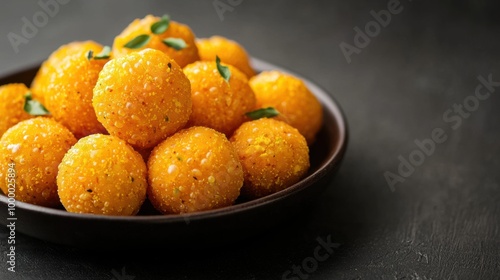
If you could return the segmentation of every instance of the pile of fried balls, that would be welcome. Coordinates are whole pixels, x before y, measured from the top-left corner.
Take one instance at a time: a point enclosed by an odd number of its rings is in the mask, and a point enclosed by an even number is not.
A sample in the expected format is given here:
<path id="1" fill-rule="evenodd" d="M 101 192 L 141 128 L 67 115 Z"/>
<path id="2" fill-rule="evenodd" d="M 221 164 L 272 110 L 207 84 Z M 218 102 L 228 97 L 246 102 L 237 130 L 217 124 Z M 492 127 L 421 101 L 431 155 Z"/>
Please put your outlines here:
<path id="1" fill-rule="evenodd" d="M 288 188 L 306 177 L 310 167 L 309 148 L 314 142 L 323 120 L 322 106 L 300 78 L 277 70 L 256 72 L 244 47 L 235 41 L 221 36 L 197 38 L 189 26 L 172 20 L 168 15 L 160 16 L 149 15 L 133 21 L 115 37 L 111 48 L 92 41 L 73 41 L 59 47 L 43 62 L 31 84 L 15 83 L 0 86 L 0 188 L 6 195 L 8 188 L 15 187 L 15 200 L 46 207 L 63 208 L 69 212 L 101 215 L 136 216 L 147 199 L 158 212 L 166 215 L 197 212 L 231 206 L 240 198 L 251 200 L 267 196 Z"/>

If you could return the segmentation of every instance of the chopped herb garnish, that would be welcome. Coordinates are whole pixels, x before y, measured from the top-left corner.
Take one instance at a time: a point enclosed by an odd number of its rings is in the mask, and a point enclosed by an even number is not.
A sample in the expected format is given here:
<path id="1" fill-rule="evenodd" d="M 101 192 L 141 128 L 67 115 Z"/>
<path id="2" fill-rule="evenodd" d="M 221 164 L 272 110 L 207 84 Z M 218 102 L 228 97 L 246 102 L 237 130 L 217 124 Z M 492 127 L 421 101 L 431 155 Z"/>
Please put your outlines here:
<path id="1" fill-rule="evenodd" d="M 271 118 L 279 115 L 279 113 L 276 109 L 272 107 L 267 107 L 269 108 L 263 108 L 253 111 L 246 113 L 245 115 L 254 120 L 256 120 L 262 118 Z"/>
<path id="2" fill-rule="evenodd" d="M 136 37 L 124 45 L 125 48 L 136 49 L 140 48 L 146 45 L 150 40 L 150 36 L 146 34 L 143 34 Z"/>
<path id="3" fill-rule="evenodd" d="M 151 25 L 151 32 L 155 34 L 161 34 L 165 32 L 168 29 L 170 21 L 170 17 L 167 15 L 163 15 L 163 16 L 160 20 L 155 23 Z"/>
<path id="4" fill-rule="evenodd" d="M 163 43 L 168 46 L 175 49 L 176 50 L 181 50 L 187 47 L 187 46 L 186 42 L 183 39 L 170 37 L 163 40 Z"/>
<path id="5" fill-rule="evenodd" d="M 99 59 L 106 59 L 110 58 L 111 48 L 108 46 L 104 46 L 101 52 L 95 56 L 94 55 L 94 59 L 98 60 Z"/>
<path id="6" fill-rule="evenodd" d="M 93 51 L 91 50 L 89 50 L 86 55 L 87 59 L 90 61 L 93 57 Z"/>
<path id="7" fill-rule="evenodd" d="M 25 96 L 24 111 L 31 115 L 37 116 L 48 115 L 51 113 L 38 101 L 36 100 L 33 100 L 31 91 L 30 93 L 29 91 Z"/>
<path id="8" fill-rule="evenodd" d="M 217 55 L 216 58 L 217 69 L 220 74 L 226 82 L 229 82 L 230 76 L 231 78 L 231 73 L 230 69 L 226 66 L 221 65 L 221 62 L 219 57 Z"/>
<path id="9" fill-rule="evenodd" d="M 91 50 L 88 51 L 86 56 L 89 61 L 93 58 L 93 59 L 97 60 L 102 59 L 108 59 L 110 56 L 111 48 L 108 46 L 104 46 L 101 52 L 95 56 L 93 56 L 94 52 Z"/>

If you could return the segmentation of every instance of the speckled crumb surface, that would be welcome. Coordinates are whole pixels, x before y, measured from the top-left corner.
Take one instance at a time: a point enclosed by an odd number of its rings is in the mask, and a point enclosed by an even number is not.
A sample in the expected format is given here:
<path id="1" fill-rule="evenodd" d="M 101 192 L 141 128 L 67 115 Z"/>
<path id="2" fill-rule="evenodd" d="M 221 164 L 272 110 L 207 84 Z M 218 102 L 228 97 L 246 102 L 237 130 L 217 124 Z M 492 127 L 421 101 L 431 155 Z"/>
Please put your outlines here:
<path id="1" fill-rule="evenodd" d="M 58 191 L 61 201 L 66 210 L 70 212 L 110 215 L 136 215 L 146 198 L 147 180 L 147 171 L 146 166 L 140 154 L 138 153 L 124 141 L 114 136 L 98 134 L 94 134 L 80 139 L 67 153 L 59 166 L 59 173 L 57 177 Z"/>
<path id="2" fill-rule="evenodd" d="M 200 60 L 207 61 L 214 61 L 216 56 L 220 57 L 221 61 L 234 66 L 244 73 L 248 78 L 253 77 L 256 73 L 251 64 L 249 56 L 245 48 L 237 42 L 221 36 L 214 36 L 207 38 L 201 38 L 196 41 L 200 57 Z"/>
<path id="3" fill-rule="evenodd" d="M 58 170 L 58 165 L 67 151 L 77 140 L 69 130 L 59 123 L 50 118 L 38 117 L 23 121 L 12 127 L 3 135 L 0 141 L 0 187 L 5 194 L 9 193 L 7 181 L 11 173 L 15 173 L 15 199 L 25 202 L 42 206 L 53 207 L 60 205 L 57 189 L 56 178 Z M 9 164 L 13 164 L 14 172 L 8 170 Z"/>
<path id="4" fill-rule="evenodd" d="M 262 72 L 250 79 L 249 83 L 253 90 L 256 96 L 258 108 L 275 107 L 280 113 L 279 119 L 286 122 L 299 130 L 299 131 L 306 139 L 309 145 L 314 143 L 316 135 L 321 127 L 323 120 L 323 112 L 321 104 L 317 98 L 313 95 L 302 80 L 294 76 L 275 70 Z"/>
<path id="5" fill-rule="evenodd" d="M 215 59 L 211 61 L 199 61 L 189 65 L 184 68 L 184 72 L 190 81 L 191 85 L 193 108 L 188 126 L 204 126 L 212 128 L 223 133 L 228 137 L 245 121 L 249 120 L 244 114 L 255 109 L 256 102 L 255 95 L 248 83 L 248 80 L 244 74 L 236 68 L 230 65 L 226 65 L 232 73 L 228 83 L 225 81 L 217 69 Z"/>
<path id="6" fill-rule="evenodd" d="M 17 83 L 13 83 L 0 86 L 0 110 L 1 114 L 0 121 L 0 138 L 6 130 L 19 122 L 33 117 L 24 111 L 25 95 L 29 90 L 25 84 Z"/>
<path id="7" fill-rule="evenodd" d="M 54 118 L 55 119 L 70 129 L 77 138 L 79 138 L 96 133 L 105 133 L 106 131 L 96 117 L 92 104 L 93 89 L 97 81 L 99 73 L 108 60 L 89 60 L 86 55 L 89 50 L 99 53 L 103 47 L 99 44 L 89 41 L 84 42 L 76 42 L 63 46 L 54 52 L 46 62 L 41 67 L 34 82 L 34 97 L 40 96 L 41 100 Z"/>
<path id="8" fill-rule="evenodd" d="M 110 134 L 125 140 L 134 147 L 141 149 L 154 147 L 163 140 L 185 126 L 191 113 L 192 104 L 191 99 L 191 89 L 189 81 L 178 64 L 167 55 L 160 51 L 153 49 L 147 49 L 137 52 L 133 52 L 122 57 L 113 59 L 106 64 L 100 74 L 94 90 L 93 105 L 98 119 L 104 126 Z"/>
<path id="9" fill-rule="evenodd" d="M 278 120 L 266 118 L 247 122 L 235 131 L 234 135 L 230 139 L 235 148 L 243 167 L 244 175 L 244 185 L 242 189 L 242 194 L 249 198 L 256 198 L 265 196 L 287 188 L 300 180 L 307 172 L 310 166 L 309 155 L 309 150 L 305 138 L 300 134 L 298 130 L 287 124 Z"/>
<path id="10" fill-rule="evenodd" d="M 154 207 L 162 213 L 186 213 L 214 209 L 232 205 L 239 195 L 243 182 L 243 172 L 237 154 L 228 139 L 221 133 L 207 127 L 193 127 L 183 130 L 170 137 L 154 149 L 148 161 L 149 175 L 148 173 L 149 183 L 148 196 Z"/>
<path id="11" fill-rule="evenodd" d="M 199 56 L 197 47 L 195 43 L 195 35 L 189 26 L 172 20 L 171 19 L 167 30 L 161 34 L 153 34 L 151 31 L 151 26 L 162 18 L 152 15 L 148 15 L 141 19 L 136 19 L 129 24 L 120 34 L 115 37 L 113 44 L 113 57 L 119 57 L 148 48 L 156 49 L 166 54 L 173 59 L 182 67 L 186 66 L 188 64 L 199 60 Z M 150 35 L 150 41 L 146 46 L 135 49 L 130 49 L 123 46 L 138 36 L 145 34 Z M 187 46 L 181 50 L 177 50 L 165 44 L 161 41 L 168 38 L 179 38 L 184 40 Z"/>

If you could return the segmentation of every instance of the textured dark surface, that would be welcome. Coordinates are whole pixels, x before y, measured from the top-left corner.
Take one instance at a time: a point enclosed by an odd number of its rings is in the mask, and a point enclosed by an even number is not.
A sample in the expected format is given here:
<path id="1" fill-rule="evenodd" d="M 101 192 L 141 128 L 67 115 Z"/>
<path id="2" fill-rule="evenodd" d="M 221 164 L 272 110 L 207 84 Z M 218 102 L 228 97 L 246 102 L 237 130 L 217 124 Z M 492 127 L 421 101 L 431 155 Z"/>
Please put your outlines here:
<path id="1" fill-rule="evenodd" d="M 282 229 L 263 234 L 240 244 L 211 250 L 190 250 L 183 254 L 166 250 L 155 252 L 125 250 L 119 253 L 99 251 L 86 252 L 54 245 L 20 235 L 16 236 L 17 273 L 8 272 L 6 263 L 7 229 L 0 229 L 0 279 L 128 279 L 120 276 L 123 272 L 138 279 L 279 279 L 295 265 L 312 260 L 319 238 L 341 244 L 326 259 L 300 275 L 304 279 L 497 279 L 500 275 L 500 202 L 499 178 L 500 160 L 499 87 L 459 124 L 443 120 L 443 114 L 474 94 L 480 75 L 500 82 L 500 29 L 497 5 L 481 1 L 442 1 L 438 4 L 427 1 L 401 1 L 402 12 L 392 16 L 390 23 L 347 63 L 339 47 L 340 42 L 353 43 L 356 25 L 362 28 L 373 18 L 369 11 L 387 9 L 387 1 L 244 1 L 220 19 L 210 1 L 74 1 L 65 5 L 28 43 L 20 46 L 17 55 L 6 38 L 9 32 L 21 33 L 22 17 L 30 17 L 41 8 L 33 1 L 4 1 L 0 13 L 0 76 L 42 60 L 60 45 L 72 40 L 92 39 L 107 45 L 133 19 L 149 13 L 160 14 L 167 12 L 177 20 L 189 24 L 199 38 L 217 34 L 233 38 L 243 44 L 252 55 L 303 74 L 328 90 L 344 107 L 350 127 L 350 142 L 345 161 L 335 181 L 317 202 L 316 207 Z M 396 184 L 392 192 L 383 176 L 386 171 L 397 173 L 400 154 L 405 158 L 418 147 L 413 141 L 431 137 L 435 128 L 441 128 L 447 137 L 404 182 Z"/>

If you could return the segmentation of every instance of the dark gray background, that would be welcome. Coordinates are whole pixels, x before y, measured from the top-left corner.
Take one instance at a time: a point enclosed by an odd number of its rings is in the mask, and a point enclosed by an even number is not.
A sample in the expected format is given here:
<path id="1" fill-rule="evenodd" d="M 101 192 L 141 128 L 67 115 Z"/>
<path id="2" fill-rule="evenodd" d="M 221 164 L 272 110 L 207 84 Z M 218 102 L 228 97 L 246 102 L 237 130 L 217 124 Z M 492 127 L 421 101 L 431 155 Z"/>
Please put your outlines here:
<path id="1" fill-rule="evenodd" d="M 353 44 L 355 26 L 363 28 L 372 18 L 369 11 L 386 9 L 388 1 L 244 1 L 220 19 L 210 1 L 72 1 L 61 7 L 59 12 L 16 54 L 7 39 L 8 32 L 21 33 L 22 17 L 31 18 L 40 8 L 35 1 L 2 1 L 0 11 L 0 76 L 41 61 L 59 46 L 70 41 L 91 39 L 107 45 L 131 21 L 148 13 L 159 15 L 169 13 L 175 20 L 188 24 L 199 38 L 217 34 L 237 40 L 254 56 L 293 70 L 311 79 L 331 93 L 341 104 L 349 120 L 350 140 L 346 158 L 335 181 L 318 201 L 314 209 L 285 227 L 228 248 L 177 255 L 164 251 L 156 258 L 150 252 L 117 254 L 102 252 L 84 252 L 17 235 L 17 271 L 14 275 L 6 270 L 6 228 L 0 229 L 0 279 L 113 279 L 113 270 L 121 272 L 122 268 L 136 279 L 281 279 L 284 272 L 313 254 L 318 238 L 330 238 L 341 246 L 313 272 L 307 275 L 308 279 L 493 279 L 500 278 L 500 198 L 499 183 L 500 153 L 499 90 L 480 103 L 478 108 L 455 131 L 443 118 L 443 113 L 473 94 L 480 75 L 500 81 L 500 30 L 497 6 L 485 1 L 401 1 L 403 11 L 391 20 L 360 54 L 354 54 L 349 65 L 339 48 L 341 42 Z M 406 158 L 416 147 L 414 140 L 429 138 L 434 128 L 442 128 L 448 137 L 421 166 L 392 192 L 383 176 L 385 171 L 397 172 L 399 154 Z"/>

